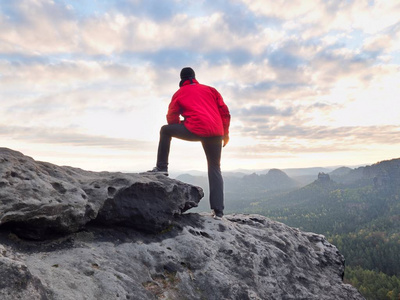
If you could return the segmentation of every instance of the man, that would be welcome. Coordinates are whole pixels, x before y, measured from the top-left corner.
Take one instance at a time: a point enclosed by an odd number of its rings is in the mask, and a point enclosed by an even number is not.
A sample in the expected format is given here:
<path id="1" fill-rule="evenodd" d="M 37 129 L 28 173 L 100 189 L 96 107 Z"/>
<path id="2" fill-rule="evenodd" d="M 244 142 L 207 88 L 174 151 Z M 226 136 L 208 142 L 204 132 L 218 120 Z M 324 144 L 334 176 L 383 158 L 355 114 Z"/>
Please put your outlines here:
<path id="1" fill-rule="evenodd" d="M 160 131 L 160 139 L 158 148 L 157 163 L 155 168 L 149 172 L 161 173 L 168 176 L 168 160 L 171 141 L 172 137 L 190 141 L 201 141 L 207 159 L 208 169 L 208 176 L 210 192 L 210 204 L 214 218 L 221 219 L 223 215 L 224 205 L 223 182 L 220 166 L 222 147 L 226 146 L 229 140 L 230 113 L 220 94 L 215 88 L 200 84 L 196 79 L 194 70 L 190 67 L 186 67 L 181 70 L 180 76 L 181 80 L 179 84 L 180 88 L 173 96 L 168 108 L 167 119 L 168 125 L 164 125 Z M 179 120 L 181 115 L 184 119 L 183 121 Z"/>

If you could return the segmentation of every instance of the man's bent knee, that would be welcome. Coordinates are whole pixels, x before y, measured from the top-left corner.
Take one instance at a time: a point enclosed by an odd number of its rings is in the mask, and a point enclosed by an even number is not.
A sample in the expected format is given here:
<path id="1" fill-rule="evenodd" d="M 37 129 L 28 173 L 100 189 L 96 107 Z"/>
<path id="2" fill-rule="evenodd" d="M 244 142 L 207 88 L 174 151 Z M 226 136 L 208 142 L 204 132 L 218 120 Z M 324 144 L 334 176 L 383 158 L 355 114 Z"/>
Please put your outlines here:
<path id="1" fill-rule="evenodd" d="M 160 130 L 160 135 L 170 135 L 169 132 L 169 125 L 163 125 Z"/>

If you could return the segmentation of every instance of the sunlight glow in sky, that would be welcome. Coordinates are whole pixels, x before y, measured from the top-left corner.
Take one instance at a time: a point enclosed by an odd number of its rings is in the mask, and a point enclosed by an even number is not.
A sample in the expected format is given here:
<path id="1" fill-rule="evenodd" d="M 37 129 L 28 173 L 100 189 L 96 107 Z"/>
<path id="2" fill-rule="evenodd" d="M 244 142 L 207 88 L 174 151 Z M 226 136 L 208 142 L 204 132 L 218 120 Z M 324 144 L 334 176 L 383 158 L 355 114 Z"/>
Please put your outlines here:
<path id="1" fill-rule="evenodd" d="M 11 148 L 39 160 L 97 171 L 145 171 L 155 166 L 159 129 L 166 121 L 165 115 L 172 95 L 177 90 L 181 67 L 192 66 L 199 82 L 216 87 L 222 95 L 232 114 L 231 141 L 223 150 L 222 170 L 285 168 L 368 164 L 399 157 L 400 141 L 400 2 L 396 0 L 311 1 L 289 0 L 176 1 L 136 0 L 16 0 L 0 2 L 0 147 Z M 200 144 L 173 140 L 170 159 L 170 170 L 206 170 L 206 161 Z"/>

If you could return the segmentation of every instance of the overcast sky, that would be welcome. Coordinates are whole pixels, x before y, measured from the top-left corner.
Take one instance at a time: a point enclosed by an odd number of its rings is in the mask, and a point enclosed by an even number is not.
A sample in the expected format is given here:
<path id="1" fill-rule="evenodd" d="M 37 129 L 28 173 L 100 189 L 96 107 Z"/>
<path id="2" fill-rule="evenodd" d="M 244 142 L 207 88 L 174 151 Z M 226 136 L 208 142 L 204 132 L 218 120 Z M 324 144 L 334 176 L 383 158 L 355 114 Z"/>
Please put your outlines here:
<path id="1" fill-rule="evenodd" d="M 172 95 L 177 89 L 181 67 L 192 66 L 199 82 L 218 88 L 231 112 L 231 142 L 223 149 L 222 170 L 286 168 L 367 164 L 400 157 L 400 1 L 396 0 L 270 0 L 193 1 L 119 0 L 0 0 L 0 146 L 20 151 L 36 159 L 93 170 L 144 171 L 154 167 L 160 126 L 166 123 L 165 115 Z M 201 144 L 173 140 L 170 159 L 170 170 L 207 169 Z"/>

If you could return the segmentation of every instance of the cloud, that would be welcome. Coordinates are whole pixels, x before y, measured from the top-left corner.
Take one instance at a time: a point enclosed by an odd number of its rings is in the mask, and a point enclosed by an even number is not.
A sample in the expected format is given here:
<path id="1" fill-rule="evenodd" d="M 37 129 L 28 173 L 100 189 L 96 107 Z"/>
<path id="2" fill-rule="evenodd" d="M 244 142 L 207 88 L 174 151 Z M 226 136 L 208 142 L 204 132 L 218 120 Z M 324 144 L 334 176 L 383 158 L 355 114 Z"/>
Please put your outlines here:
<path id="1" fill-rule="evenodd" d="M 249 108 L 244 108 L 239 111 L 233 113 L 237 116 L 239 116 L 247 118 L 251 118 L 255 116 L 263 116 L 268 117 L 272 115 L 273 116 L 289 116 L 293 114 L 293 109 L 291 108 L 287 108 L 283 110 L 277 109 L 276 107 L 270 106 L 253 106 Z"/>
<path id="2" fill-rule="evenodd" d="M 78 46 L 79 41 L 78 36 L 79 29 L 75 20 L 70 12 L 64 5 L 48 0 L 39 0 L 37 1 L 25 0 L 13 1 L 5 5 L 5 9 L 1 11 L 0 20 L 0 37 L 2 42 L 0 44 L 0 53 L 22 53 L 26 55 L 35 55 L 43 53 L 57 53 L 70 51 L 74 51 Z"/>
<path id="3" fill-rule="evenodd" d="M 68 102 L 66 99 L 70 95 L 78 93 L 87 93 L 92 92 L 95 94 L 100 90 L 104 91 L 119 90 L 113 97 L 114 104 L 121 104 L 123 99 L 118 100 L 114 99 L 127 91 L 136 90 L 140 97 L 148 96 L 154 92 L 151 88 L 153 78 L 155 71 L 150 69 L 146 66 L 136 65 L 124 65 L 116 62 L 91 59 L 89 60 L 60 60 L 55 63 L 42 63 L 35 61 L 27 61 L 21 60 L 15 63 L 8 61 L 0 61 L 0 72 L 2 75 L 2 80 L 0 83 L 3 92 L 8 90 L 11 97 L 11 91 L 18 89 L 19 93 L 31 94 L 30 98 L 47 98 L 53 94 L 55 98 L 48 102 L 51 107 L 51 103 Z M 83 98 L 72 100 L 81 104 L 90 103 L 96 101 L 104 103 L 103 99 L 95 99 L 86 94 Z M 18 98 L 18 93 L 13 96 Z M 101 97 L 104 99 L 107 95 Z"/>
<path id="4" fill-rule="evenodd" d="M 378 0 L 372 2 L 368 0 L 352 1 L 327 1 L 319 0 L 315 1 L 287 0 L 272 1 L 267 5 L 261 0 L 242 0 L 256 15 L 260 15 L 272 17 L 282 20 L 284 28 L 300 31 L 303 38 L 315 37 L 333 30 L 346 31 L 356 29 L 360 29 L 369 34 L 374 34 L 398 22 L 398 14 L 400 11 L 400 5 L 395 1 L 386 1 Z"/>
<path id="5" fill-rule="evenodd" d="M 155 59 L 162 56 L 166 49 L 181 49 L 181 53 L 207 53 L 205 59 L 211 59 L 220 53 L 234 62 L 241 60 L 244 54 L 248 57 L 247 52 L 260 51 L 266 43 L 276 40 L 277 34 L 272 29 L 264 28 L 241 7 L 234 5 L 222 8 L 220 4 L 207 9 L 208 14 L 188 14 L 186 9 L 182 14 L 182 6 L 194 6 L 187 3 L 175 2 L 168 2 L 167 9 L 161 9 L 163 4 L 153 1 L 120 1 L 114 2 L 114 6 L 99 14 L 86 15 L 82 18 L 77 18 L 78 12 L 69 5 L 56 2 L 41 0 L 32 5 L 29 0 L 23 0 L 9 8 L 18 11 L 19 16 L 18 20 L 10 17 L 9 11 L 3 11 L 2 26 L 0 33 L 3 42 L 0 46 L 0 52 L 6 53 L 15 52 L 30 53 L 30 55 L 61 54 L 79 55 L 83 53 L 91 55 L 111 55 L 117 53 L 137 53 L 141 55 L 154 54 Z M 250 41 L 254 47 L 245 49 L 244 45 L 250 45 Z"/>
<path id="6" fill-rule="evenodd" d="M 17 126 L 6 126 L 4 125 L 0 127 L 0 136 L 6 137 L 15 140 L 21 140 L 30 143 L 36 143 L 48 145 L 63 145 L 83 147 L 88 147 L 109 148 L 122 150 L 141 151 L 148 151 L 154 149 L 154 143 L 130 139 L 112 138 L 104 136 L 96 136 L 84 134 L 75 131 L 71 129 L 47 128 L 45 127 L 37 128 Z"/>
<path id="7" fill-rule="evenodd" d="M 185 6 L 190 5 L 190 3 L 186 3 L 179 1 L 164 1 L 150 0 L 142 1 L 144 0 L 135 1 L 123 0 L 119 0 L 115 2 L 115 9 L 126 14 L 142 17 L 148 18 L 156 22 L 162 22 L 170 20 L 176 13 L 185 9 Z"/>
<path id="8" fill-rule="evenodd" d="M 330 151 L 360 148 L 362 144 L 397 144 L 399 112 L 393 109 L 397 103 L 399 73 L 400 25 L 398 18 L 400 6 L 396 1 L 323 1 L 278 0 L 268 2 L 255 0 L 225 1 L 166 1 L 116 0 L 112 1 L 21 0 L 4 2 L 0 8 L 0 120 L 11 136 L 34 143 L 63 143 L 52 134 L 58 132 L 62 140 L 71 145 L 99 145 L 107 144 L 126 149 L 135 141 L 156 141 L 159 128 L 165 121 L 165 114 L 169 100 L 178 87 L 180 68 L 192 65 L 200 82 L 214 86 L 221 92 L 232 113 L 232 134 L 251 141 L 252 152 L 267 146 L 280 151 Z"/>
<path id="9" fill-rule="evenodd" d="M 348 143 L 349 145 L 354 143 L 367 145 L 370 144 L 385 144 L 400 143 L 400 136 L 398 135 L 400 131 L 400 127 L 395 125 L 385 126 L 367 126 L 363 127 L 359 126 L 334 127 L 322 126 L 299 126 L 296 124 L 282 124 L 284 125 L 263 123 L 259 122 L 256 126 L 244 126 L 241 130 L 244 135 L 256 135 L 262 141 L 268 141 L 272 139 L 286 139 L 305 140 L 317 144 L 328 141 L 337 144 Z"/>

